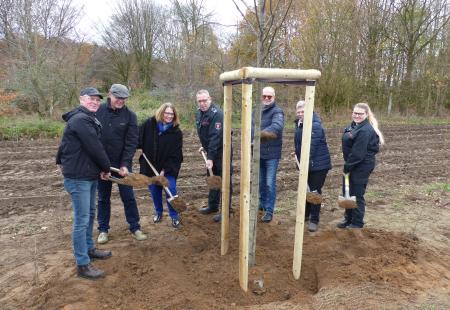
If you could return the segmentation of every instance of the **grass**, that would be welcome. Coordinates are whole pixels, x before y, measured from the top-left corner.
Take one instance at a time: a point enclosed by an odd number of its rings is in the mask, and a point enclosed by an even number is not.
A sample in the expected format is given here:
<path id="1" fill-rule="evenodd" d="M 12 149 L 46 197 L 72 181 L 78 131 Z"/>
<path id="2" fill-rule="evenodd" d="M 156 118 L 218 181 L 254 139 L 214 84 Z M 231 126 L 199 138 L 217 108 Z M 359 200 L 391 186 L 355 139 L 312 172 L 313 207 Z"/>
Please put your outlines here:
<path id="1" fill-rule="evenodd" d="M 432 184 L 427 186 L 426 189 L 427 194 L 431 194 L 432 192 L 441 191 L 450 192 L 450 182 L 446 182 L 448 183 L 438 183 Z"/>
<path id="2" fill-rule="evenodd" d="M 65 125 L 61 122 L 48 119 L 41 118 L 36 116 L 29 116 L 25 117 L 0 117 L 0 140 L 16 140 L 23 137 L 30 138 L 57 137 L 61 135 L 63 131 Z"/>

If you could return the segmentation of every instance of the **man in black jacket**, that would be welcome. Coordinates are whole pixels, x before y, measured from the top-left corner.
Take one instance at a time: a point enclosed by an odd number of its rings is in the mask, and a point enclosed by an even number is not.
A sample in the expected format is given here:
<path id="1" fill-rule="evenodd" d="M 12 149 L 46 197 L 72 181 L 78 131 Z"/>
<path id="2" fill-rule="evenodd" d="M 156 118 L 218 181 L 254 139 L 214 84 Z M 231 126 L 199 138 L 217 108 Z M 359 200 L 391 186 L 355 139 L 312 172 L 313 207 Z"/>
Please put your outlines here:
<path id="1" fill-rule="evenodd" d="M 110 89 L 107 101 L 101 105 L 97 113 L 98 118 L 103 127 L 101 141 L 111 162 L 112 167 L 120 169 L 119 176 L 126 177 L 132 168 L 132 162 L 138 142 L 138 131 L 136 114 L 125 106 L 126 99 L 130 96 L 126 86 L 119 84 L 113 84 Z M 98 231 L 99 229 L 98 243 L 104 243 L 108 242 L 108 234 L 111 209 L 111 204 L 110 200 L 112 185 L 111 181 L 100 180 L 98 186 Z M 123 203 L 126 219 L 129 225 L 129 229 L 135 239 L 139 241 L 147 239 L 147 237 L 140 229 L 138 209 L 132 186 L 118 185 L 121 199 Z"/>
<path id="2" fill-rule="evenodd" d="M 222 176 L 223 136 L 223 113 L 220 108 L 213 104 L 210 96 L 208 90 L 199 90 L 196 95 L 196 97 L 198 108 L 196 115 L 196 125 L 197 131 L 201 144 L 207 155 L 206 169 L 212 168 L 213 175 Z M 205 214 L 209 214 L 217 212 L 219 210 L 220 200 L 221 199 L 220 190 L 210 189 L 208 197 L 208 206 L 200 209 L 200 213 Z M 221 214 L 216 214 L 213 218 L 214 222 L 219 222 L 221 219 Z M 232 212 L 231 207 L 231 196 L 230 199 L 230 213 Z M 232 191 L 230 183 L 230 196 Z"/>
<path id="3" fill-rule="evenodd" d="M 90 87 L 80 90 L 80 106 L 71 111 L 64 114 L 63 119 L 67 122 L 55 161 L 64 176 L 64 187 L 71 196 L 73 211 L 73 228 L 72 235 L 73 249 L 77 267 L 78 276 L 90 279 L 96 279 L 104 276 L 104 272 L 93 267 L 90 263 L 91 259 L 103 259 L 111 257 L 111 251 L 105 251 L 97 250 L 92 238 L 93 224 L 95 217 L 95 198 L 98 177 L 106 179 L 110 176 L 110 162 L 99 139 L 101 126 L 94 114 L 99 107 L 102 96 L 95 88 Z"/>

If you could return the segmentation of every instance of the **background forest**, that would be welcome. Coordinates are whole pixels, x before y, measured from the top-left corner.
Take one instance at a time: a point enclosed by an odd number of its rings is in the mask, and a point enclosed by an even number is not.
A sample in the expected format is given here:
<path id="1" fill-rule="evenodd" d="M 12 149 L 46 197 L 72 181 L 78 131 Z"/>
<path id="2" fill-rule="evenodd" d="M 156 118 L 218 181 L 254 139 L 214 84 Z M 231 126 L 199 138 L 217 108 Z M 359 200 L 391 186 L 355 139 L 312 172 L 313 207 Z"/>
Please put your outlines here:
<path id="1" fill-rule="evenodd" d="M 195 108 L 194 93 L 201 88 L 209 89 L 217 102 L 222 102 L 222 87 L 218 77 L 220 73 L 248 66 L 312 69 L 319 69 L 322 73 L 316 93 L 316 105 L 323 115 L 334 115 L 350 108 L 356 102 L 367 101 L 378 113 L 408 116 L 414 115 L 431 116 L 447 115 L 450 108 L 450 22 L 450 5 L 448 0 L 277 0 L 255 1 L 230 0 L 230 9 L 238 10 L 238 4 L 247 8 L 242 13 L 242 21 L 234 27 L 226 27 L 212 20 L 212 15 L 204 6 L 206 0 L 168 1 L 164 6 L 152 0 L 124 0 L 118 3 L 107 22 L 95 29 L 101 42 L 91 43 L 79 35 L 79 21 L 84 12 L 71 0 L 0 0 L 0 115 L 20 114 L 24 111 L 59 120 L 60 113 L 76 105 L 80 88 L 87 85 L 95 86 L 106 93 L 111 83 L 122 83 L 131 87 L 134 105 L 141 119 L 152 113 L 155 106 L 164 101 L 172 101 L 182 108 L 185 121 L 191 119 Z M 303 92 L 296 88 L 277 85 L 278 101 L 283 105 L 293 106 Z M 241 97 L 235 96 L 236 105 Z"/>

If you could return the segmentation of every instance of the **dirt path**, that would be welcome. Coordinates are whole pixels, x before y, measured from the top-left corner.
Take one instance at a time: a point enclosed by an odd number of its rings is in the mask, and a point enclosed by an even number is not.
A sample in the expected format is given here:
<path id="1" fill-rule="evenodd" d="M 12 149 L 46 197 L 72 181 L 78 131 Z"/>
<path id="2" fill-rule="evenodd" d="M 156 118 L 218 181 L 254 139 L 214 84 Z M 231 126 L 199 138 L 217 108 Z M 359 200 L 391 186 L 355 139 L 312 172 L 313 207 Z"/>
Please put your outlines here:
<path id="1" fill-rule="evenodd" d="M 151 198 L 144 188 L 135 190 L 141 215 L 141 224 L 150 239 L 138 243 L 129 234 L 117 191 L 113 195 L 113 210 L 109 244 L 101 247 L 113 250 L 113 258 L 95 264 L 107 272 L 106 279 L 93 282 L 76 278 L 71 249 L 71 206 L 67 195 L 62 188 L 62 180 L 53 162 L 58 140 L 0 141 L 0 158 L 3 168 L 0 180 L 0 301 L 3 309 L 96 309 L 100 308 L 123 309 L 201 309 L 224 308 L 278 309 L 393 308 L 428 308 L 443 309 L 450 306 L 450 126 L 391 126 L 384 129 L 388 146 L 378 156 L 379 164 L 371 177 L 366 196 L 367 204 L 366 228 L 359 230 L 337 230 L 334 225 L 342 218 L 342 211 L 337 208 L 336 198 L 339 194 L 342 165 L 340 150 L 340 128 L 330 128 L 327 132 L 333 164 L 324 188 L 325 199 L 318 233 L 305 233 L 301 280 L 295 281 L 292 275 L 292 257 L 295 220 L 296 194 L 298 176 L 289 154 L 292 150 L 293 132 L 287 130 L 278 179 L 277 213 L 271 224 L 258 223 L 256 267 L 250 270 L 250 280 L 260 279 L 264 280 L 265 290 L 261 295 L 240 290 L 238 280 L 238 263 L 239 215 L 231 216 L 230 254 L 220 257 L 220 227 L 207 216 L 200 215 L 196 209 L 205 205 L 207 193 L 202 160 L 197 151 L 199 142 L 193 132 L 185 132 L 184 162 L 178 183 L 180 194 L 189 204 L 181 229 L 173 229 L 166 214 L 161 224 L 152 224 Z M 234 135 L 234 206 L 238 209 L 239 181 L 239 133 Z"/>

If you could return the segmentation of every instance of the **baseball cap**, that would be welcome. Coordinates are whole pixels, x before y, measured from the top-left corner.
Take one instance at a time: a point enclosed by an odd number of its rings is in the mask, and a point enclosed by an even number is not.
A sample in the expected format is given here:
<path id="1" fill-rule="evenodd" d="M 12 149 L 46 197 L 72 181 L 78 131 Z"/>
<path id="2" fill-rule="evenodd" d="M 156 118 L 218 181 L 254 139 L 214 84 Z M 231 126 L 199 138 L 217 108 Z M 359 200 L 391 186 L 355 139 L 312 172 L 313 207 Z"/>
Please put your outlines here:
<path id="1" fill-rule="evenodd" d="M 80 96 L 86 96 L 84 95 L 93 96 L 97 96 L 103 99 L 103 97 L 97 89 L 93 87 L 85 87 L 87 88 L 83 88 L 80 92 Z"/>
<path id="2" fill-rule="evenodd" d="M 128 98 L 129 96 L 129 92 L 126 86 L 125 86 L 121 84 L 113 84 L 110 89 L 110 93 L 113 95 L 118 98 Z"/>

